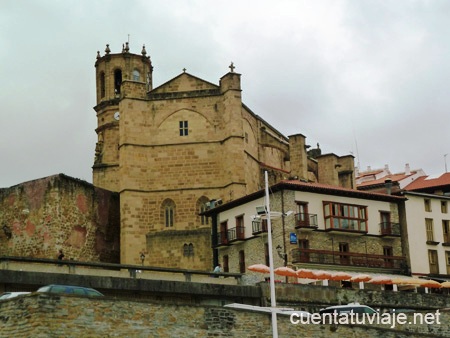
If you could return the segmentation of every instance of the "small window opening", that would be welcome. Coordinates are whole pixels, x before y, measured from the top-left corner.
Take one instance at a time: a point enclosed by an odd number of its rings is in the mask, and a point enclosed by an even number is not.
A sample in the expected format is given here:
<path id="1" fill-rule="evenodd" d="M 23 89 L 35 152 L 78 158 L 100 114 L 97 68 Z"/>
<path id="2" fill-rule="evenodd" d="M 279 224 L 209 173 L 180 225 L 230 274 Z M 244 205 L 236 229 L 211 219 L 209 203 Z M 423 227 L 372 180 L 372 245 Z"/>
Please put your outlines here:
<path id="1" fill-rule="evenodd" d="M 188 121 L 179 121 L 179 130 L 180 136 L 187 136 L 188 134 Z"/>
<path id="2" fill-rule="evenodd" d="M 133 81 L 139 81 L 140 79 L 140 74 L 138 70 L 133 70 L 132 77 L 133 77 Z"/>
<path id="3" fill-rule="evenodd" d="M 104 99 L 106 90 L 105 87 L 105 74 L 103 71 L 100 75 L 100 95 L 102 99 L 103 97 Z"/>
<path id="4" fill-rule="evenodd" d="M 120 69 L 116 69 L 114 73 L 114 86 L 115 94 L 120 94 L 120 89 L 122 81 L 122 73 Z"/>

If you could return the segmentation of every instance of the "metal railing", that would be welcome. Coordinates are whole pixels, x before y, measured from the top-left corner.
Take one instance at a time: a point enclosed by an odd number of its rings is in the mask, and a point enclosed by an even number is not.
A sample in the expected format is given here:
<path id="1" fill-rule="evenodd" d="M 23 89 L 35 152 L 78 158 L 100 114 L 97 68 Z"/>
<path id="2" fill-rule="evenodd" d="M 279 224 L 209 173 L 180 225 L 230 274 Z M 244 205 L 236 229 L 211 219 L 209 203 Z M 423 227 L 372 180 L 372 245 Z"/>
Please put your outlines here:
<path id="1" fill-rule="evenodd" d="M 317 214 L 302 213 L 299 213 L 295 214 L 295 227 L 298 228 L 305 228 L 312 227 L 316 228 L 318 227 Z"/>
<path id="2" fill-rule="evenodd" d="M 70 274 L 83 274 L 78 272 L 84 268 L 89 268 L 91 272 L 90 275 L 94 275 L 103 276 L 108 275 L 112 271 L 119 272 L 124 270 L 129 272 L 129 277 L 136 278 L 137 274 L 145 272 L 164 273 L 179 275 L 184 275 L 184 281 L 189 282 L 192 280 L 192 276 L 196 275 L 211 276 L 210 275 L 235 278 L 239 285 L 242 273 L 212 273 L 211 271 L 193 270 L 174 268 L 156 267 L 141 265 L 117 264 L 112 263 L 90 262 L 83 262 L 71 260 L 60 260 L 39 258 L 35 258 L 8 256 L 0 256 L 0 270 L 13 270 L 10 265 L 18 262 L 28 268 L 27 271 L 33 271 L 33 267 L 45 274 L 43 267 L 49 267 L 49 272 L 57 271 L 58 273 L 64 272 L 63 267 Z M 57 270 L 51 270 L 57 268 Z"/>
<path id="3" fill-rule="evenodd" d="M 254 235 L 268 232 L 267 221 L 265 220 L 255 220 L 253 221 L 252 222 L 252 234 Z"/>
<path id="4" fill-rule="evenodd" d="M 375 268 L 385 268 L 398 270 L 402 270 L 406 261 L 405 257 L 399 256 L 389 256 L 372 254 L 368 254 L 357 252 L 344 252 L 325 250 L 308 249 L 299 248 L 291 250 L 292 260 L 293 263 L 302 263 L 321 264 L 334 265 L 355 266 Z"/>
<path id="5" fill-rule="evenodd" d="M 383 236 L 391 235 L 396 236 L 400 236 L 400 224 L 398 223 L 387 222 L 383 222 L 379 224 L 380 226 L 380 234 Z"/>
<path id="6" fill-rule="evenodd" d="M 242 227 L 237 227 L 228 229 L 228 242 L 231 242 L 239 240 L 245 240 L 245 227 L 241 226 Z"/>
<path id="7" fill-rule="evenodd" d="M 218 231 L 217 244 L 219 246 L 223 245 L 227 245 L 229 244 L 228 235 L 228 231 L 220 231 L 219 233 Z"/>

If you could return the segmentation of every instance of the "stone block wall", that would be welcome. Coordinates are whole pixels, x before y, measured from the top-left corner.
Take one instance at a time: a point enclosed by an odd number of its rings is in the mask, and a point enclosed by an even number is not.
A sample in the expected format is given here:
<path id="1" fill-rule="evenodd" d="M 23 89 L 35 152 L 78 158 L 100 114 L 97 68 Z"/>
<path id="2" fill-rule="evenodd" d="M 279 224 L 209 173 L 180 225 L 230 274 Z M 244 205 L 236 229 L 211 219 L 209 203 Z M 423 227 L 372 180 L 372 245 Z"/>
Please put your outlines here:
<path id="1" fill-rule="evenodd" d="M 119 226 L 119 199 L 118 194 L 94 187 L 86 182 L 60 174 L 24 183 L 10 188 L 0 189 L 0 224 L 4 230 L 0 234 L 0 255 L 56 259 L 60 248 L 64 251 L 66 259 L 72 259 L 80 261 L 100 261 L 117 263 L 120 251 Z"/>
<path id="2" fill-rule="evenodd" d="M 152 266 L 176 267 L 187 268 L 197 270 L 208 270 L 213 268 L 210 237 L 210 227 L 195 230 L 165 231 L 153 231 L 148 233 L 146 237 L 146 259 L 145 263 L 150 262 Z M 188 245 L 192 245 L 192 250 L 191 252 Z"/>
<path id="3" fill-rule="evenodd" d="M 269 314 L 236 310 L 220 307 L 169 303 L 135 302 L 105 298 L 91 298 L 38 294 L 30 295 L 0 302 L 0 337 L 147 337 L 250 337 L 254 338 L 272 337 L 271 319 Z M 379 338 L 434 337 L 448 337 L 450 333 L 449 319 L 450 314 L 447 310 L 440 313 L 440 324 L 416 324 L 398 325 L 392 328 L 387 325 L 366 325 L 292 324 L 287 316 L 278 316 L 278 333 L 280 338 L 296 336 L 326 338 L 357 337 Z"/>

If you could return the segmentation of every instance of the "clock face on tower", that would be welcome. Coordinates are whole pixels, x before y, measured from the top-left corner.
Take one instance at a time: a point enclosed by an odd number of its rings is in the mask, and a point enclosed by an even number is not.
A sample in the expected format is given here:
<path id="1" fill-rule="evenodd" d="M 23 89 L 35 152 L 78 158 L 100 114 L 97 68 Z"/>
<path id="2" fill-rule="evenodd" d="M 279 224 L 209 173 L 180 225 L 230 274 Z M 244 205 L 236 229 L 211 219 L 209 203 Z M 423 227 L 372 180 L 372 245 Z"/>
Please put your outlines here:
<path id="1" fill-rule="evenodd" d="M 115 120 L 119 120 L 120 118 L 120 113 L 119 112 L 115 112 L 114 114 L 114 118 Z"/>

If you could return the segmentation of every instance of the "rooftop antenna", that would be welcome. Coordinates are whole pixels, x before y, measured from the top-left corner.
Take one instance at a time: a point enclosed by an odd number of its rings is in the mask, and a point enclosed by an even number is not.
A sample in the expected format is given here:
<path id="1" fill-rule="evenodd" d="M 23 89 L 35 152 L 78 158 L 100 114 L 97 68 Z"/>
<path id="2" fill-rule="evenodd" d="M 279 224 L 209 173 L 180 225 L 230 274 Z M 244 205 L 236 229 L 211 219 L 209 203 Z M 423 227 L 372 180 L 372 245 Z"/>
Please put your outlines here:
<path id="1" fill-rule="evenodd" d="M 449 172 L 447 170 L 447 163 L 446 158 L 448 154 L 444 154 L 445 169 L 445 173 Z"/>
<path id="2" fill-rule="evenodd" d="M 128 34 L 128 44 L 130 41 L 130 34 Z"/>

